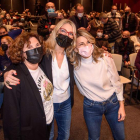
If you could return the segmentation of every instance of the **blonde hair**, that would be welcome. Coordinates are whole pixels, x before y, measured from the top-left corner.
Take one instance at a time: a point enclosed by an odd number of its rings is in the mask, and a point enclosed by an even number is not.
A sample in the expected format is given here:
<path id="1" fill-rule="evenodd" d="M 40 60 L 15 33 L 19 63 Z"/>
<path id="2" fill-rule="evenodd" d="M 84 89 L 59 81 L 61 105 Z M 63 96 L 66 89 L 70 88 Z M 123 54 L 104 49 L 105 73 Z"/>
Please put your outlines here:
<path id="1" fill-rule="evenodd" d="M 104 51 L 102 50 L 104 49 L 98 48 L 95 44 L 95 38 L 88 32 L 85 30 L 81 29 L 77 31 L 77 38 L 81 36 L 85 37 L 90 43 L 94 45 L 94 49 L 92 55 L 93 58 L 95 62 L 98 62 L 98 58 L 101 57 L 103 57 L 103 55 L 102 55 Z M 74 66 L 75 68 L 80 67 L 81 57 L 81 55 L 79 55 L 78 51 L 74 51 L 77 49 L 76 46 L 73 46 L 67 53 L 67 54 L 70 59 L 70 60 Z"/>
<path id="2" fill-rule="evenodd" d="M 6 39 L 8 43 L 8 45 L 11 45 L 13 43 L 13 39 L 9 36 L 5 36 L 1 38 L 1 40 L 4 39 Z M 2 49 L 2 47 L 0 47 L 0 54 L 2 57 L 5 53 Z"/>
<path id="3" fill-rule="evenodd" d="M 72 42 L 71 45 L 72 46 L 69 46 L 66 50 L 66 51 L 73 47 L 74 46 L 76 46 L 76 29 L 75 25 L 72 21 L 67 19 L 64 19 L 59 22 L 58 23 L 55 27 L 53 31 L 52 32 L 49 37 L 44 43 L 46 54 L 50 54 L 53 55 L 54 53 L 54 51 L 56 43 L 56 38 L 58 34 L 59 29 L 65 24 L 70 24 L 72 26 L 73 30 L 74 37 Z"/>

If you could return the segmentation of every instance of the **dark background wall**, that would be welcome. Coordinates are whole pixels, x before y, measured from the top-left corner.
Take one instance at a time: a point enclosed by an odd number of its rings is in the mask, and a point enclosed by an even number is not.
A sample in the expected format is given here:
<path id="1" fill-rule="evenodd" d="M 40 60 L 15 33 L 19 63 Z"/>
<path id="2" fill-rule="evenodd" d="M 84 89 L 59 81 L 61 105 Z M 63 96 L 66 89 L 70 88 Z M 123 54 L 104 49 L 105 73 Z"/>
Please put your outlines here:
<path id="1" fill-rule="evenodd" d="M 132 12 L 139 12 L 140 10 L 140 0 L 114 0 L 113 3 L 116 4 L 116 2 L 119 9 L 120 7 L 120 2 L 122 6 L 122 9 L 124 9 L 125 2 L 129 7 L 131 7 Z"/>
<path id="2" fill-rule="evenodd" d="M 94 8 L 94 11 L 102 12 L 107 11 L 108 13 L 111 9 L 112 3 L 113 5 L 113 0 L 94 0 L 93 8 L 94 6 L 93 10 Z"/>
<path id="3" fill-rule="evenodd" d="M 113 5 L 113 0 L 60 0 L 60 9 L 63 9 L 67 11 L 71 7 L 72 7 L 77 3 L 83 3 L 83 4 L 85 8 L 85 12 L 88 13 L 91 11 L 92 11 L 92 6 L 94 11 L 102 12 L 100 11 L 104 10 L 102 11 L 110 11 L 111 7 L 112 3 Z M 25 10 L 26 8 L 30 9 L 31 13 L 34 14 L 35 4 L 37 0 L 12 0 L 13 2 L 13 10 L 18 10 L 20 14 L 21 13 L 22 13 L 24 9 L 24 1 L 25 3 Z M 42 6 L 43 6 L 42 10 L 42 14 L 45 12 L 44 7 L 45 9 L 45 4 L 49 1 L 54 2 L 57 10 L 59 9 L 59 0 L 39 0 Z M 11 7 L 11 0 L 0 0 L 0 2 L 2 6 L 2 8 L 7 9 L 5 10 L 9 10 Z M 134 0 L 132 1 L 131 4 L 134 3 L 132 4 L 136 3 L 137 2 L 133 2 L 136 1 L 137 1 L 138 4 L 138 1 L 139 1 L 139 6 L 140 4 L 140 0 Z M 122 1 L 122 0 L 114 0 L 114 3 L 118 3 Z M 124 0 L 123 1 L 123 2 L 125 1 L 129 1 L 130 4 L 130 1 L 131 0 Z M 102 8 L 102 4 L 104 1 L 104 5 Z"/>

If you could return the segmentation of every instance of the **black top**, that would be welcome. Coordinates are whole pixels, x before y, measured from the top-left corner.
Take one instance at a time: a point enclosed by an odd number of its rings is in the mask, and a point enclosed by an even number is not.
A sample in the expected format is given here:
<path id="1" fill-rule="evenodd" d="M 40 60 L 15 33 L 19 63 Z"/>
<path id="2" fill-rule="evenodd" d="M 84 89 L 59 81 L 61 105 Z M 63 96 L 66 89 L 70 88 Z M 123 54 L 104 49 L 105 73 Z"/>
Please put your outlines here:
<path id="1" fill-rule="evenodd" d="M 76 24 L 76 29 L 80 28 L 81 27 L 87 28 L 88 27 L 88 23 L 87 18 L 83 16 L 80 20 L 76 15 L 69 18 L 69 19 L 74 22 L 75 26 Z"/>

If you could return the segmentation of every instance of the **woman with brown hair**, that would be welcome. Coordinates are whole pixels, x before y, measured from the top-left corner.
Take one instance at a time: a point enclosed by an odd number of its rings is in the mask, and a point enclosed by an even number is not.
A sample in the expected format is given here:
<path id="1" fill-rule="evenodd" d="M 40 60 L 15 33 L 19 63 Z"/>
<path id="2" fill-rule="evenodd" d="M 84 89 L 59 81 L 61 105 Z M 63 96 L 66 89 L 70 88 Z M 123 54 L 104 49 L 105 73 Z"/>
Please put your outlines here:
<path id="1" fill-rule="evenodd" d="M 24 33 L 17 37 L 12 45 L 9 49 L 9 53 L 11 61 L 16 65 L 12 65 L 7 69 L 14 69 L 16 72 L 16 78 L 20 79 L 17 86 L 11 86 L 12 90 L 8 89 L 5 85 L 4 94 L 4 107 L 3 120 L 4 136 L 6 140 L 20 140 L 18 139 L 27 140 L 49 140 L 50 131 L 54 113 L 53 108 L 53 98 L 52 100 L 53 87 L 50 81 L 42 70 L 39 66 L 39 62 L 40 62 L 44 53 L 42 44 L 36 35 L 32 33 Z M 8 85 L 8 80 L 7 83 Z"/>
<path id="2" fill-rule="evenodd" d="M 88 130 L 89 136 L 89 140 L 95 140 L 99 139 L 100 135 L 100 127 L 102 119 L 102 117 L 104 114 L 110 126 L 115 140 L 123 140 L 125 139 L 124 130 L 124 124 L 123 120 L 125 119 L 125 114 L 123 98 L 123 85 L 121 84 L 119 76 L 112 58 L 103 55 L 103 50 L 98 48 L 95 44 L 95 40 L 87 31 L 83 30 L 78 30 L 77 33 L 77 38 L 76 47 L 73 47 L 68 53 L 68 57 L 69 55 L 70 59 L 74 66 L 74 75 L 76 84 L 80 92 L 84 97 L 84 103 L 83 101 L 84 111 L 84 117 Z"/>
<path id="3" fill-rule="evenodd" d="M 67 57 L 66 53 L 71 47 L 76 45 L 76 28 L 73 22 L 67 19 L 63 19 L 57 24 L 47 40 L 44 44 L 45 46 L 45 50 L 46 54 L 44 55 L 40 65 L 44 72 L 52 83 L 53 83 L 53 93 L 54 113 L 54 120 L 55 118 L 57 123 L 58 129 L 58 135 L 57 140 L 68 140 L 70 135 L 71 115 L 71 107 L 73 106 L 74 102 L 74 81 L 73 70 L 73 66 L 70 62 L 68 57 Z M 11 85 L 15 85 L 19 82 L 17 82 L 20 78 L 18 79 L 11 75 L 16 73 L 16 71 L 10 71 L 6 73 L 5 74 L 5 84 L 9 89 Z M 54 125 L 53 123 L 50 136 L 50 140 L 53 140 L 54 134 Z M 8 85 L 7 83 L 8 80 Z"/>

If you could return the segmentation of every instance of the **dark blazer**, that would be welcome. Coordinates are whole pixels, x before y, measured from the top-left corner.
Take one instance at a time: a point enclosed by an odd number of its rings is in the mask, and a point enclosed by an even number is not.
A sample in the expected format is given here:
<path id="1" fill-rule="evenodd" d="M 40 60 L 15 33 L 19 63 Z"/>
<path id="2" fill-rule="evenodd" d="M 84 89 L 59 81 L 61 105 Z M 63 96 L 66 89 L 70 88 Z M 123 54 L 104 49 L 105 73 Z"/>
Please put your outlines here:
<path id="1" fill-rule="evenodd" d="M 71 16 L 69 19 L 74 22 L 74 23 L 76 27 L 76 29 L 79 29 L 81 27 L 87 28 L 88 26 L 88 22 L 86 17 L 84 16 L 80 19 L 75 15 L 76 16 Z"/>
<path id="2" fill-rule="evenodd" d="M 45 55 L 44 55 L 42 60 L 40 64 L 40 66 L 50 81 L 53 83 L 52 70 L 52 55 L 47 55 L 49 56 Z M 68 64 L 69 71 L 70 77 L 70 88 L 71 102 L 71 106 L 73 106 L 74 102 L 74 72 L 73 74 L 74 69 L 73 66 L 70 61 L 68 57 L 67 56 Z"/>
<path id="3" fill-rule="evenodd" d="M 49 140 L 49 137 L 51 125 L 46 125 L 46 117 L 44 111 L 42 100 L 38 89 L 30 73 L 25 65 L 26 64 L 21 63 L 13 68 L 17 71 L 17 75 L 16 77 L 20 79 L 20 83 L 16 86 L 12 86 L 12 90 L 9 89 L 5 87 L 4 92 L 4 111 L 3 122 L 4 134 L 5 140 Z"/>

